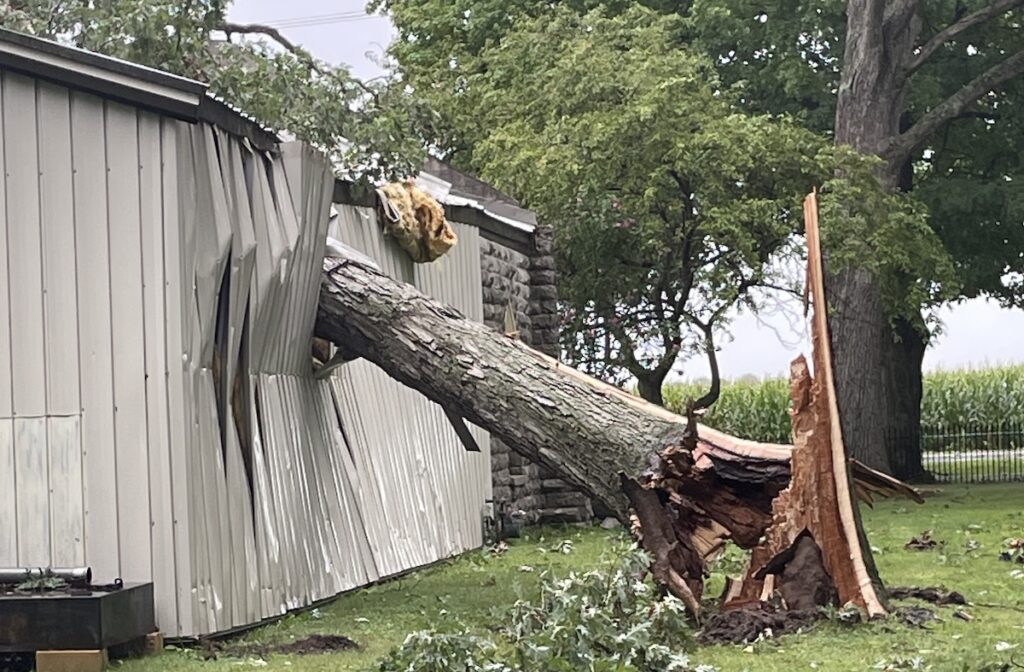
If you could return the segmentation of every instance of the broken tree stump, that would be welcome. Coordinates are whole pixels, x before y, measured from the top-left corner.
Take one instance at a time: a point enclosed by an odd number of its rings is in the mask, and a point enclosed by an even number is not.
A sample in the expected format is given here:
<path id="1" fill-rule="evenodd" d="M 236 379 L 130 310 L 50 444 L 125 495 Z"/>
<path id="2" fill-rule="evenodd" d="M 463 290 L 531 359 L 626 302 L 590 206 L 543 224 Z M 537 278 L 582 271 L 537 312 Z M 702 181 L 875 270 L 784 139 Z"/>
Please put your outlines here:
<path id="1" fill-rule="evenodd" d="M 841 428 L 834 384 L 823 277 L 816 194 L 810 194 L 804 204 L 808 253 L 807 285 L 813 304 L 812 332 L 814 377 L 802 355 L 791 364 L 791 415 L 795 448 L 791 457 L 791 482 L 772 503 L 773 519 L 767 530 L 765 542 L 755 553 L 745 582 L 756 588 L 770 574 L 790 609 L 811 609 L 833 603 L 857 605 L 871 618 L 888 613 L 883 591 L 861 523 Z M 761 598 L 767 592 L 762 585 Z"/>

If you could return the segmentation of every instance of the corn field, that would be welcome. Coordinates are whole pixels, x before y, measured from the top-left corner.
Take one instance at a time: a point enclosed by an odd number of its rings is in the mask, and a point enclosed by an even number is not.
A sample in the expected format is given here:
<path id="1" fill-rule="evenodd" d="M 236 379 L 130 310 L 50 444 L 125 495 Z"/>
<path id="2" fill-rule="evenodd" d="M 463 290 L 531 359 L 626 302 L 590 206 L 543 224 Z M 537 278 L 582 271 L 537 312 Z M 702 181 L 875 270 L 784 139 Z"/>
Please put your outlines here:
<path id="1" fill-rule="evenodd" d="M 925 375 L 922 409 L 922 426 L 925 434 L 945 431 L 949 428 L 976 427 L 996 428 L 1024 424 L 1024 366 L 1009 366 L 982 370 L 970 370 L 929 373 Z M 790 427 L 788 414 L 789 398 L 788 380 L 768 379 L 754 382 L 723 382 L 721 397 L 704 418 L 708 424 L 723 431 L 755 440 L 789 443 Z M 691 383 L 667 384 L 664 393 L 666 407 L 678 413 L 684 412 L 687 399 L 699 397 L 706 392 L 706 385 Z"/>

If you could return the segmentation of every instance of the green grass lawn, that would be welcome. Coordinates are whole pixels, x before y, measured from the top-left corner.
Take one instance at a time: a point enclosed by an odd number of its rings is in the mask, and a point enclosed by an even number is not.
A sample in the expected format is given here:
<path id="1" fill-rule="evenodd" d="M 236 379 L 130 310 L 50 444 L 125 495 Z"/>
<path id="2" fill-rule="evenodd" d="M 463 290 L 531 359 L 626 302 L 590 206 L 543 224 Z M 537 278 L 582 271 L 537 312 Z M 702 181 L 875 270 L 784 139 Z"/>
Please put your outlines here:
<path id="1" fill-rule="evenodd" d="M 1024 665 L 1024 578 L 1014 578 L 1015 566 L 997 559 L 1004 539 L 1024 536 L 1024 485 L 995 486 L 942 486 L 923 506 L 903 501 L 884 501 L 865 511 L 865 521 L 882 577 L 888 585 L 944 586 L 962 592 L 973 605 L 966 609 L 975 619 L 969 623 L 953 618 L 952 607 L 938 608 L 940 621 L 925 631 L 890 622 L 848 626 L 824 621 L 810 632 L 744 646 L 710 646 L 692 652 L 693 661 L 712 664 L 724 671 L 816 669 L 827 670 L 908 669 L 957 670 L 999 669 L 985 664 L 1008 663 L 1013 653 Z M 208 661 L 196 650 L 170 650 L 156 657 L 125 661 L 121 667 L 132 672 L 212 672 L 258 666 L 300 672 L 319 670 L 367 670 L 411 631 L 462 622 L 469 628 L 484 628 L 500 621 L 502 611 L 519 597 L 532 598 L 537 588 L 541 571 L 563 574 L 613 562 L 625 541 L 623 533 L 590 528 L 535 530 L 498 557 L 479 551 L 389 583 L 354 592 L 312 612 L 293 616 L 249 633 L 238 644 L 274 644 L 313 634 L 344 634 L 360 643 L 360 651 L 304 656 L 270 655 L 267 660 L 223 655 Z M 907 551 L 902 547 L 911 537 L 929 529 L 940 545 L 932 551 Z M 571 540 L 571 552 L 564 553 L 564 539 Z M 912 668 L 914 658 L 921 658 L 923 667 Z M 721 577 L 714 577 L 710 587 L 721 586 Z"/>

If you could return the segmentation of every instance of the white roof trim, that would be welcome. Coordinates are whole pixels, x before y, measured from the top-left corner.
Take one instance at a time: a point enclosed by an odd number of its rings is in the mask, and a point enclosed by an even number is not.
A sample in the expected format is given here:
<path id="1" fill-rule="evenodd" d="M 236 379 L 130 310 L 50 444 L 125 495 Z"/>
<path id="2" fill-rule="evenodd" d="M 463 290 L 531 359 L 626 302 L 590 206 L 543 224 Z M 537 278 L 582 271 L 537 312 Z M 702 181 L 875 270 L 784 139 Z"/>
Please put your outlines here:
<path id="1" fill-rule="evenodd" d="M 457 207 L 469 207 L 481 211 L 491 218 L 515 228 L 530 233 L 534 233 L 535 225 L 497 214 L 489 210 L 479 201 L 465 197 L 452 195 L 451 190 L 452 184 L 436 176 L 426 172 L 421 172 L 415 180 L 416 184 L 440 202 L 447 205 Z"/>

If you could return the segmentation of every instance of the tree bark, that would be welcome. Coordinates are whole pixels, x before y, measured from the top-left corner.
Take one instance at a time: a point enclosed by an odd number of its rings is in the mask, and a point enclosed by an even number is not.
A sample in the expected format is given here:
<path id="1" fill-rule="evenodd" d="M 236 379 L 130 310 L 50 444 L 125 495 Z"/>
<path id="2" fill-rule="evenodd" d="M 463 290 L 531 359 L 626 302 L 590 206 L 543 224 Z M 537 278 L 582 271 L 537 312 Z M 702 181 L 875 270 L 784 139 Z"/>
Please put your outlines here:
<path id="1" fill-rule="evenodd" d="M 916 153 L 938 130 L 961 114 L 983 96 L 1024 74 L 1024 50 L 1012 53 L 968 81 L 945 100 L 929 109 L 914 124 L 901 128 L 900 121 L 905 112 L 910 77 L 945 44 L 965 32 L 1023 5 L 1024 0 L 992 0 L 988 5 L 962 17 L 916 47 L 921 25 L 917 13 L 919 0 L 847 0 L 847 37 L 835 118 L 835 143 L 848 145 L 864 153 L 877 155 L 885 161 L 880 177 L 890 189 L 910 190 L 910 184 L 901 184 L 901 177 L 913 175 L 909 170 Z M 839 402 L 851 453 L 872 466 L 908 479 L 926 476 L 920 457 L 920 404 L 922 384 L 921 365 L 928 338 L 916 320 L 897 319 L 891 326 L 881 301 L 878 282 L 863 270 L 851 269 L 828 274 L 827 283 L 833 304 L 832 331 Z"/>
<path id="2" fill-rule="evenodd" d="M 652 375 L 652 376 L 637 377 L 637 391 L 641 398 L 653 404 L 660 406 L 664 406 L 663 388 L 665 376 Z"/>
<path id="3" fill-rule="evenodd" d="M 502 336 L 357 260 L 326 260 L 315 335 L 335 342 L 348 353 L 369 359 L 393 377 L 467 420 L 486 429 L 517 452 L 554 472 L 628 523 L 632 504 L 646 546 L 656 558 L 655 577 L 697 613 L 708 559 L 730 540 L 747 549 L 757 545 L 771 520 L 771 501 L 789 482 L 790 447 L 743 441 L 692 423 L 654 405 L 596 381 L 533 350 L 517 340 Z"/>
<path id="4" fill-rule="evenodd" d="M 927 341 L 920 327 L 900 318 L 895 325 L 896 338 L 892 345 L 889 360 L 889 388 L 900 391 L 894 401 L 892 428 L 886 442 L 886 448 L 892 470 L 891 474 L 897 478 L 914 482 L 927 481 L 930 477 L 922 465 L 921 406 L 923 395 L 923 360 L 927 345 Z"/>
<path id="5" fill-rule="evenodd" d="M 628 502 L 620 486 L 619 473 L 636 476 L 648 469 L 661 448 L 679 443 L 683 429 L 679 417 L 611 387 L 599 388 L 582 380 L 582 375 L 536 352 L 516 339 L 506 338 L 419 293 L 415 288 L 393 280 L 359 261 L 330 259 L 325 264 L 316 334 L 382 367 L 389 375 L 488 431 L 519 453 L 554 472 L 627 521 Z M 746 476 L 756 482 L 751 489 L 783 488 L 788 479 L 788 448 L 780 445 L 752 464 L 730 463 L 730 452 L 762 445 L 738 441 L 705 428 L 708 443 L 702 445 L 706 453 L 715 455 L 740 488 Z"/>
<path id="6" fill-rule="evenodd" d="M 850 268 L 827 273 L 826 281 L 833 313 L 830 317 L 838 402 L 850 453 L 872 467 L 890 473 L 894 471 L 889 449 L 894 437 L 910 435 L 915 417 L 911 392 L 900 386 L 909 364 L 895 337 L 888 318 L 877 279 L 868 270 Z M 891 140 L 900 134 L 900 120 L 906 105 L 906 72 L 913 55 L 913 47 L 918 31 L 915 0 L 849 0 L 846 47 L 836 109 L 835 142 L 865 153 L 883 156 Z M 888 161 L 880 177 L 890 189 L 897 188 L 904 160 Z M 894 375 L 890 369 L 895 363 L 904 375 Z"/>

